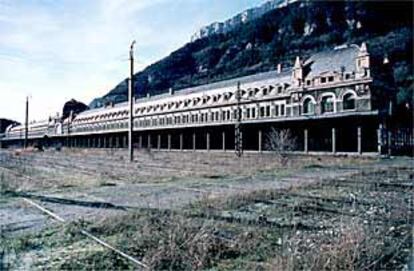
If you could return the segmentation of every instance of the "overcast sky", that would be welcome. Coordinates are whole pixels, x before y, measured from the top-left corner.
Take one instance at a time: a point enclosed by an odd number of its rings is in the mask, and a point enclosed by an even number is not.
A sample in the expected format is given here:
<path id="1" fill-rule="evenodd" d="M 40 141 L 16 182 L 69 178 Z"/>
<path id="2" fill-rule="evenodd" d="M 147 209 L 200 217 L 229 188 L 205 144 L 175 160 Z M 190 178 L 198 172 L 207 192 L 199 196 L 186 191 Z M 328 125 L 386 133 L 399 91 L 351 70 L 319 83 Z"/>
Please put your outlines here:
<path id="1" fill-rule="evenodd" d="M 192 34 L 201 27 L 215 21 L 222 21 L 247 8 L 262 4 L 265 0 L 80 0 L 0 0 L 0 118 L 9 118 L 22 122 L 24 118 L 24 102 L 26 96 L 31 95 L 30 119 L 40 120 L 61 111 L 64 102 L 74 98 L 88 104 L 93 98 L 104 95 L 128 75 L 128 48 L 133 39 L 137 40 L 136 53 L 136 72 L 164 57 L 190 40 Z"/>

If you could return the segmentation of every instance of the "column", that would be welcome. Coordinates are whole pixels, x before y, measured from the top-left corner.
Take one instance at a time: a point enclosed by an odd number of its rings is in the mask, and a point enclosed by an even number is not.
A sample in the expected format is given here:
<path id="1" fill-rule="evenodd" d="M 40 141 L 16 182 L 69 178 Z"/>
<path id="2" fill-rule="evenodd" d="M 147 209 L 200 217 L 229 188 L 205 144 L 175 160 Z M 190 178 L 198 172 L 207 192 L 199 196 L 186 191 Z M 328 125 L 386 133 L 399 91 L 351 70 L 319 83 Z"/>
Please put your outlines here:
<path id="1" fill-rule="evenodd" d="M 332 153 L 335 154 L 336 154 L 336 129 L 334 128 L 332 128 Z"/>
<path id="2" fill-rule="evenodd" d="M 160 150 L 161 148 L 161 135 L 159 134 L 157 138 L 157 149 Z"/>
<path id="3" fill-rule="evenodd" d="M 180 149 L 182 152 L 183 148 L 183 135 L 184 134 L 180 133 Z"/>
<path id="4" fill-rule="evenodd" d="M 109 148 L 113 148 L 113 138 L 114 137 L 110 136 L 109 141 Z"/>
<path id="5" fill-rule="evenodd" d="M 211 133 L 207 132 L 207 151 L 210 151 L 210 134 Z"/>
<path id="6" fill-rule="evenodd" d="M 120 146 L 119 142 L 120 144 L 119 140 L 119 136 L 120 135 L 116 136 L 116 141 L 115 145 L 116 143 L 116 148 L 119 148 L 120 147 L 119 144 Z"/>
<path id="7" fill-rule="evenodd" d="M 142 135 L 140 135 L 139 138 L 139 149 L 142 149 L 142 144 L 143 140 L 142 139 Z"/>
<path id="8" fill-rule="evenodd" d="M 147 139 L 148 143 L 148 149 L 151 149 L 152 148 L 151 143 L 151 136 L 152 135 L 148 134 L 148 141 Z"/>
<path id="9" fill-rule="evenodd" d="M 128 148 L 127 140 L 127 136 L 124 136 L 123 139 L 123 146 L 124 148 Z"/>
<path id="10" fill-rule="evenodd" d="M 87 142 L 87 147 L 90 148 L 91 148 L 91 142 L 90 137 L 88 137 Z"/>
<path id="11" fill-rule="evenodd" d="M 193 133 L 193 151 L 196 151 L 196 133 Z"/>
<path id="12" fill-rule="evenodd" d="M 226 150 L 226 135 L 224 131 L 222 133 L 222 146 L 224 153 Z"/>
<path id="13" fill-rule="evenodd" d="M 387 146 L 388 156 L 391 156 L 392 154 L 392 132 L 389 126 L 386 128 L 388 128 L 387 135 Z"/>
<path id="14" fill-rule="evenodd" d="M 357 141 L 358 139 L 357 146 L 358 154 L 362 154 L 362 130 L 361 126 L 358 126 L 357 129 Z"/>
<path id="15" fill-rule="evenodd" d="M 378 154 L 381 155 L 382 153 L 382 132 L 383 128 L 382 124 L 380 124 L 378 129 L 377 132 L 377 138 L 378 150 Z"/>
<path id="16" fill-rule="evenodd" d="M 101 139 L 98 135 L 98 148 L 101 148 Z"/>
<path id="17" fill-rule="evenodd" d="M 304 129 L 304 151 L 305 153 L 309 153 L 308 140 L 308 129 Z"/>
<path id="18" fill-rule="evenodd" d="M 168 144 L 167 142 L 168 146 L 168 150 L 171 150 L 171 134 L 168 134 Z"/>
<path id="19" fill-rule="evenodd" d="M 261 152 L 263 151 L 262 146 L 262 130 L 259 130 L 258 133 L 258 151 Z"/>
<path id="20" fill-rule="evenodd" d="M 103 141 L 103 148 L 106 148 L 107 146 L 107 141 L 106 136 L 104 136 Z"/>

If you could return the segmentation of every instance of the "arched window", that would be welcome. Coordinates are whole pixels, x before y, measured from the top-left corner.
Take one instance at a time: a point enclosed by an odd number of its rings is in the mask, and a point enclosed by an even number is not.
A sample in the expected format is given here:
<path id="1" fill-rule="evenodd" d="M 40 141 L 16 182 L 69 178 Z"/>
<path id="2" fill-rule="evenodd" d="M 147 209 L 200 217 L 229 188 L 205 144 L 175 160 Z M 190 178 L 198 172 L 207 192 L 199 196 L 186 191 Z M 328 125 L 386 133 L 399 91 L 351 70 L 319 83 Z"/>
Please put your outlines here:
<path id="1" fill-rule="evenodd" d="M 345 94 L 343 98 L 343 110 L 351 110 L 355 109 L 355 97 L 353 93 L 347 93 L 349 94 Z"/>
<path id="2" fill-rule="evenodd" d="M 315 110 L 315 104 L 313 100 L 309 97 L 310 98 L 306 98 L 303 103 L 303 114 L 314 114 Z"/>
<path id="3" fill-rule="evenodd" d="M 333 96 L 326 96 L 322 98 L 321 103 L 321 112 L 322 114 L 326 113 L 330 113 L 334 112 L 334 100 Z"/>

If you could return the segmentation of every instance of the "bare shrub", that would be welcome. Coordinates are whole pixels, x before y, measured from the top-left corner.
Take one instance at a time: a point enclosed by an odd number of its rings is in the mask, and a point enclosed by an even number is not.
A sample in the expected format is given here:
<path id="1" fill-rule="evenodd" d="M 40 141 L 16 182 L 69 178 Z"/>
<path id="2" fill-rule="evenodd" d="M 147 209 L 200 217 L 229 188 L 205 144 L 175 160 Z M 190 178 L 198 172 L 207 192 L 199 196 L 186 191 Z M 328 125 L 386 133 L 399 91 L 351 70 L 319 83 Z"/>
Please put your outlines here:
<path id="1" fill-rule="evenodd" d="M 296 139 L 292 135 L 291 130 L 287 129 L 278 130 L 272 127 L 270 132 L 266 135 L 265 148 L 266 150 L 271 151 L 278 155 L 282 164 L 282 165 L 286 165 L 288 161 L 287 153 L 296 149 L 297 144 Z"/>
<path id="2" fill-rule="evenodd" d="M 351 225 L 352 227 L 343 230 L 338 239 L 332 241 L 321 245 L 318 252 L 313 256 L 315 256 L 313 265 L 311 269 L 314 270 L 355 270 L 357 262 L 361 256 L 361 252 L 365 250 L 361 248 L 365 245 L 364 244 L 365 235 L 363 230 L 356 228 L 355 225 Z"/>

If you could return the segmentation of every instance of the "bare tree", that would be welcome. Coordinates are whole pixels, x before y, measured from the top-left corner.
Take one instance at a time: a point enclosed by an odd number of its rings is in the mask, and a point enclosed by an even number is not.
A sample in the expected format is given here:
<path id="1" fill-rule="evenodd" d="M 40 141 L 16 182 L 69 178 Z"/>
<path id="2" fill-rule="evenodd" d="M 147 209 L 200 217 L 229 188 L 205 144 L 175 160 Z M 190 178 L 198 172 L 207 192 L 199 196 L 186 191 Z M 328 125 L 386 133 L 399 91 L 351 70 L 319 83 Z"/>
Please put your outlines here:
<path id="1" fill-rule="evenodd" d="M 285 165 L 288 161 L 287 157 L 287 153 L 294 150 L 297 145 L 296 138 L 293 137 L 289 129 L 278 130 L 272 127 L 266 138 L 265 145 L 266 150 L 274 152 L 275 154 L 279 156 L 282 164 Z"/>

